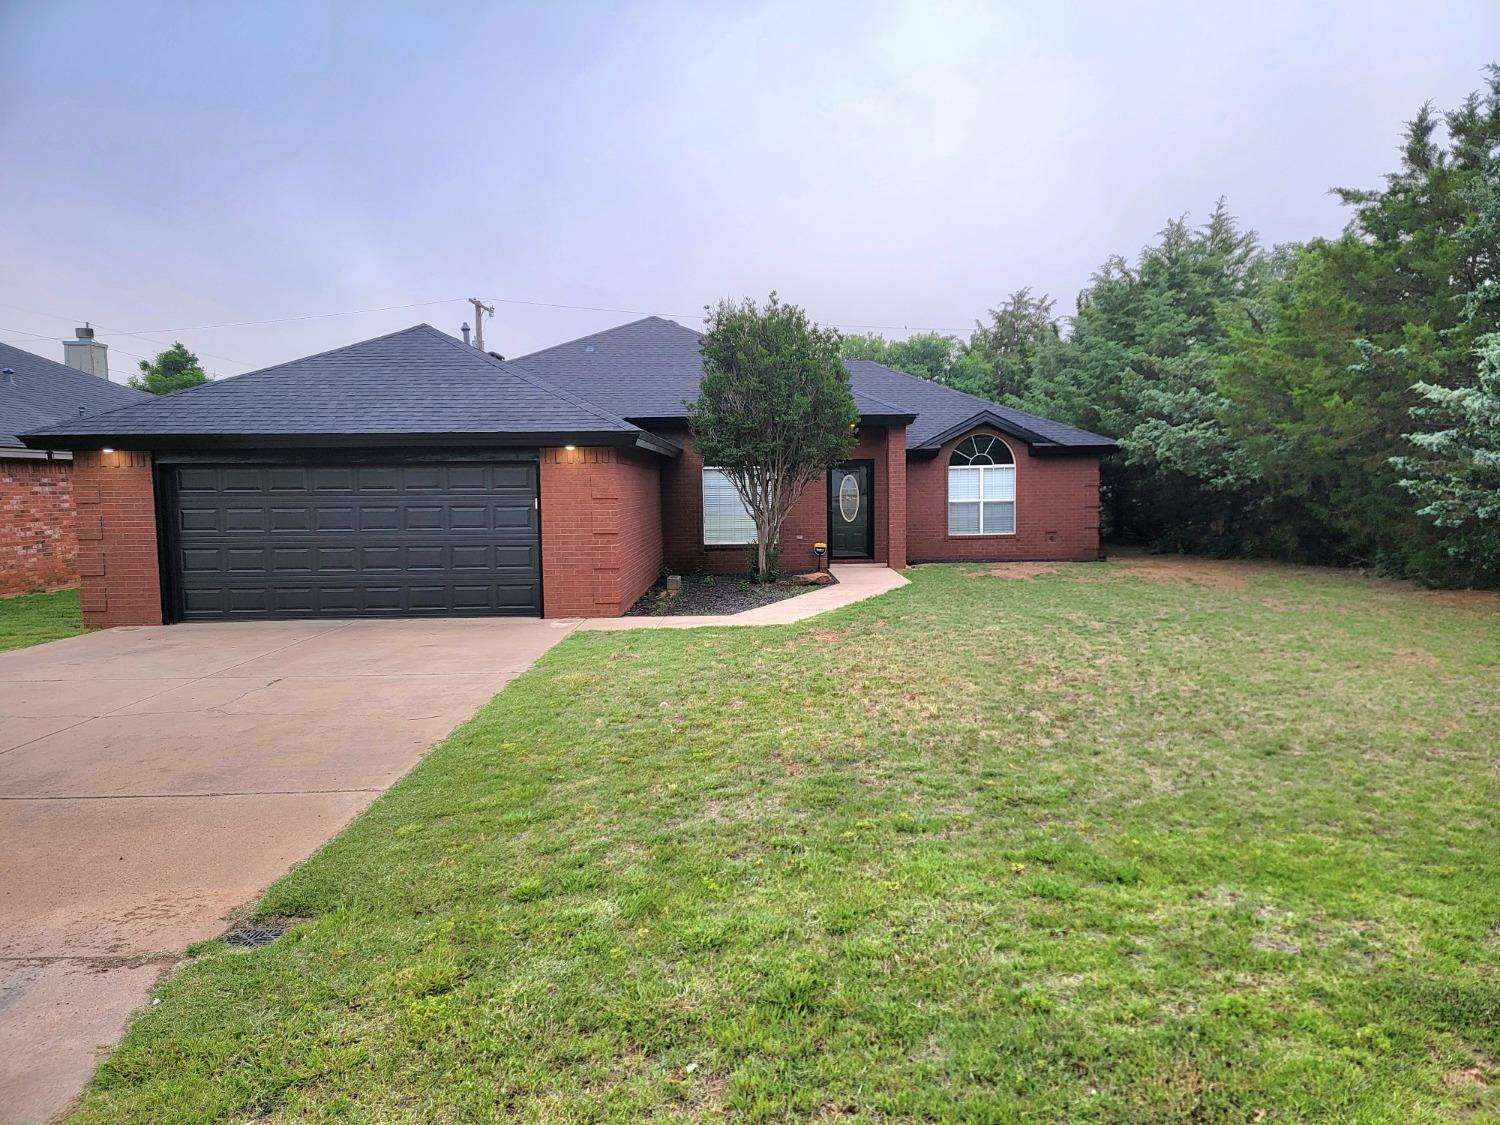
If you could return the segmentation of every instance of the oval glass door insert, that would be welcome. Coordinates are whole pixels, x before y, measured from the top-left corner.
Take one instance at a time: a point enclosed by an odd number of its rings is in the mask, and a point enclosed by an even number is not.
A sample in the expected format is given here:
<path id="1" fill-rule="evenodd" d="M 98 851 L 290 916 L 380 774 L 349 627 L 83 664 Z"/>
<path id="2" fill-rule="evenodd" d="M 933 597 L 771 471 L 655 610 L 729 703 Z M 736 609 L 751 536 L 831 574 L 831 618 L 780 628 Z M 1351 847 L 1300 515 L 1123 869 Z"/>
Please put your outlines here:
<path id="1" fill-rule="evenodd" d="M 857 478 L 851 474 L 843 477 L 839 487 L 839 506 L 840 514 L 844 521 L 850 523 L 854 522 L 859 513 L 860 505 L 860 492 Z"/>

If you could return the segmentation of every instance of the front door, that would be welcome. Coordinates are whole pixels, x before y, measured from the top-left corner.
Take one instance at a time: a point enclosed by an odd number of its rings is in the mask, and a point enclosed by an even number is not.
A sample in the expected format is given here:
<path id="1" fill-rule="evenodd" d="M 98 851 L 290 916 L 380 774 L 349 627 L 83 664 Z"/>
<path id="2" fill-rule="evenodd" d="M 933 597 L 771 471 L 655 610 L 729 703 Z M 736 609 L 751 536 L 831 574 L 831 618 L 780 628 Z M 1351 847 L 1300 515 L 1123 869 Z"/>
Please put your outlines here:
<path id="1" fill-rule="evenodd" d="M 842 462 L 829 471 L 829 514 L 830 554 L 833 559 L 873 559 L 873 460 Z"/>

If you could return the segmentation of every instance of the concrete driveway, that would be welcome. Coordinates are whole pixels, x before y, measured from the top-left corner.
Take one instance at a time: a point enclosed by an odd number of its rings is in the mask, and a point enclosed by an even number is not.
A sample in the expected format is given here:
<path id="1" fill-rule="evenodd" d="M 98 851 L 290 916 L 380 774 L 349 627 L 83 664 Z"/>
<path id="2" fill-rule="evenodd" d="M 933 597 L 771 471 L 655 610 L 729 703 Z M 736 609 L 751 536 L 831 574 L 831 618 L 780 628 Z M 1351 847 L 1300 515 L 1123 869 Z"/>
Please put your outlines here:
<path id="1" fill-rule="evenodd" d="M 436 621 L 268 622 L 115 629 L 0 654 L 0 1122 L 45 1121 L 69 1102 L 186 945 L 223 933 L 227 915 L 327 841 L 446 735 L 573 628 L 577 622 L 472 619 Z"/>

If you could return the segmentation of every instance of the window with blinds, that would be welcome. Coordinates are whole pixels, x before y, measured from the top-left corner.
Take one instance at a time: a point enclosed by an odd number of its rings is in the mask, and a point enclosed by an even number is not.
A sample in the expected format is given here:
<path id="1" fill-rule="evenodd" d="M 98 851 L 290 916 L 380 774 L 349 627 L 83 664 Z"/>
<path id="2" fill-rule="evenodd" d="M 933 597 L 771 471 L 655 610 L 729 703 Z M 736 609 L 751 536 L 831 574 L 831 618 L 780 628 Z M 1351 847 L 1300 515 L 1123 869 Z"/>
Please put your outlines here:
<path id="1" fill-rule="evenodd" d="M 948 471 L 948 531 L 950 535 L 1009 535 L 1015 533 L 1016 507 L 1016 470 L 1013 455 L 1004 443 L 989 435 L 978 435 L 961 443 L 953 452 Z"/>
<path id="2" fill-rule="evenodd" d="M 706 546 L 740 546 L 755 543 L 757 538 L 755 524 L 732 481 L 721 470 L 704 467 L 703 472 L 703 541 Z"/>

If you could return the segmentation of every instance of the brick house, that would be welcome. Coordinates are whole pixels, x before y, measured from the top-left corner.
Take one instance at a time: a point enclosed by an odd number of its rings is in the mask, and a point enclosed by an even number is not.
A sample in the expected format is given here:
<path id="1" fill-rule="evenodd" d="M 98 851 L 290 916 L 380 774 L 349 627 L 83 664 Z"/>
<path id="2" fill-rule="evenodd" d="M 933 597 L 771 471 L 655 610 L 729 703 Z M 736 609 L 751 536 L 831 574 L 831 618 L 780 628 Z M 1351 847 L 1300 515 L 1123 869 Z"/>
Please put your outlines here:
<path id="1" fill-rule="evenodd" d="M 33 591 L 65 588 L 78 583 L 72 455 L 66 448 L 30 448 L 18 437 L 19 432 L 144 400 L 148 396 L 108 380 L 105 347 L 84 328 L 79 339 L 65 344 L 69 358 L 85 366 L 57 363 L 21 349 L 0 343 L 0 597 Z"/>
<path id="2" fill-rule="evenodd" d="M 618 616 L 664 571 L 743 573 L 754 528 L 728 479 L 696 457 L 683 403 L 696 395 L 701 373 L 697 333 L 662 318 L 650 317 L 509 361 L 480 351 L 426 325 L 28 434 L 28 446 L 67 440 L 74 450 L 84 616 L 91 626 L 270 617 L 432 615 Z M 1091 559 L 1098 556 L 1098 463 L 1112 440 L 946 388 L 869 361 L 847 362 L 860 421 L 854 452 L 803 493 L 783 529 L 781 564 L 793 572 L 818 566 L 813 544 L 826 542 L 833 558 L 902 567 L 910 561 Z"/>

